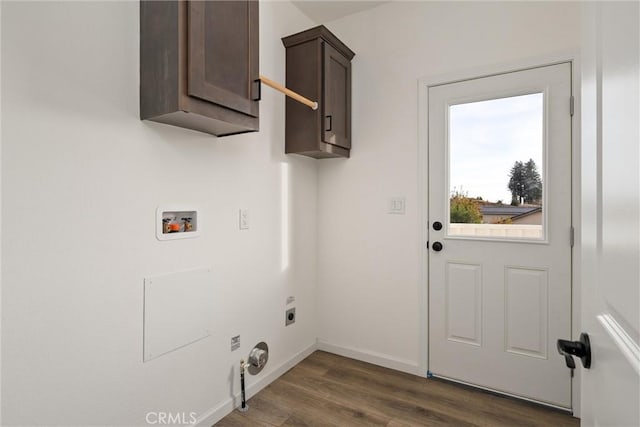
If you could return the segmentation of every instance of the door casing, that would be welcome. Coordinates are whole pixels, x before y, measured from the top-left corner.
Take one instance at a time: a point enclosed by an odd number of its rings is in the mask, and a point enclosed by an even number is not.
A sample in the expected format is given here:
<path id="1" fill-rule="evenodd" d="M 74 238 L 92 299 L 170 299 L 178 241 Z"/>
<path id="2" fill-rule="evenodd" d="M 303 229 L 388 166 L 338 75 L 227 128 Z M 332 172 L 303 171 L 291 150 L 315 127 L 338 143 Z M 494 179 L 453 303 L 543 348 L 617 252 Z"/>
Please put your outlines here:
<path id="1" fill-rule="evenodd" d="M 568 62 L 572 64 L 572 91 L 574 98 L 574 112 L 571 125 L 572 196 L 571 207 L 571 221 L 574 226 L 581 223 L 580 209 L 582 197 L 580 185 L 581 168 L 580 159 L 580 63 L 577 51 L 567 51 L 556 54 L 530 58 L 523 60 L 472 68 L 440 75 L 422 77 L 418 81 L 418 93 L 419 97 L 418 114 L 418 208 L 421 263 L 420 264 L 419 327 L 419 367 L 420 375 L 427 376 L 428 366 L 428 297 L 429 293 L 428 272 L 428 258 L 429 252 L 427 247 L 429 219 L 428 192 L 429 185 L 428 172 L 428 87 L 477 78 Z M 572 250 L 572 288 L 571 305 L 572 341 L 580 336 L 581 290 L 579 285 L 581 267 L 580 250 L 580 232 L 576 228 L 574 243 Z M 575 369 L 572 387 L 572 410 L 576 418 L 580 413 L 580 370 Z"/>

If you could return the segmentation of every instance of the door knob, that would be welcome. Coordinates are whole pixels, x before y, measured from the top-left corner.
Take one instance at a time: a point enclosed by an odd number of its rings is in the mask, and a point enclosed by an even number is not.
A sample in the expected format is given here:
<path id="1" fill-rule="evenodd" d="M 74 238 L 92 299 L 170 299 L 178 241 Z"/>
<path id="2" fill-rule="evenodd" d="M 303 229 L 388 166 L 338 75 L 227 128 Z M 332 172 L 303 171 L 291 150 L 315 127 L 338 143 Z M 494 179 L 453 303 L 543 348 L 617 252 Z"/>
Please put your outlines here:
<path id="1" fill-rule="evenodd" d="M 440 242 L 437 241 L 432 244 L 432 249 L 437 252 L 441 251 L 443 248 L 443 244 Z"/>
<path id="2" fill-rule="evenodd" d="M 568 368 L 575 369 L 575 363 L 573 359 L 573 356 L 579 357 L 584 368 L 589 369 L 591 364 L 591 356 L 590 341 L 587 333 L 581 333 L 579 341 L 571 341 L 559 339 L 557 341 L 557 348 L 559 353 L 565 357 L 565 362 Z"/>
<path id="3" fill-rule="evenodd" d="M 441 230 L 442 228 L 442 223 L 438 221 L 435 221 L 433 224 L 433 229 L 437 231 Z"/>

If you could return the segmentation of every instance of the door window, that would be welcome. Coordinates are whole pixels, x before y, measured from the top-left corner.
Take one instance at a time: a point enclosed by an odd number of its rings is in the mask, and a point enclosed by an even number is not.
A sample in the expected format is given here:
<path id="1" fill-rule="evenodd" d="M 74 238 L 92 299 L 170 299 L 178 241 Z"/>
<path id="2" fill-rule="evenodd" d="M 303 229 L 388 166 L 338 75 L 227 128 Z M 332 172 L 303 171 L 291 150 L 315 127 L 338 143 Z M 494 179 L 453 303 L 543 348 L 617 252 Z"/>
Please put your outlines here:
<path id="1" fill-rule="evenodd" d="M 544 94 L 540 92 L 523 95 L 505 97 L 450 105 L 448 110 L 449 122 L 449 152 L 448 203 L 444 203 L 449 207 L 447 235 L 451 237 L 522 239 L 544 239 L 545 164 L 544 159 Z"/>

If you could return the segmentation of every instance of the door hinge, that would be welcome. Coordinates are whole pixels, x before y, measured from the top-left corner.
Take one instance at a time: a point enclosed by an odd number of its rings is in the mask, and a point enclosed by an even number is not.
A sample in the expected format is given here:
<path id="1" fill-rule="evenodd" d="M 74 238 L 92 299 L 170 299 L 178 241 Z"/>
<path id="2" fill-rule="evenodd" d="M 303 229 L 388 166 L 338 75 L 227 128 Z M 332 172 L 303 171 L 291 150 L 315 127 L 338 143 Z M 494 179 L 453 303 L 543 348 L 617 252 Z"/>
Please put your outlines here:
<path id="1" fill-rule="evenodd" d="M 572 116 L 574 115 L 575 103 L 575 99 L 573 95 L 571 96 L 570 97 L 570 104 L 569 108 L 570 112 L 570 116 Z"/>
<path id="2" fill-rule="evenodd" d="M 571 226 L 570 229 L 570 247 L 572 248 L 574 247 L 575 237 L 575 231 L 573 226 Z"/>

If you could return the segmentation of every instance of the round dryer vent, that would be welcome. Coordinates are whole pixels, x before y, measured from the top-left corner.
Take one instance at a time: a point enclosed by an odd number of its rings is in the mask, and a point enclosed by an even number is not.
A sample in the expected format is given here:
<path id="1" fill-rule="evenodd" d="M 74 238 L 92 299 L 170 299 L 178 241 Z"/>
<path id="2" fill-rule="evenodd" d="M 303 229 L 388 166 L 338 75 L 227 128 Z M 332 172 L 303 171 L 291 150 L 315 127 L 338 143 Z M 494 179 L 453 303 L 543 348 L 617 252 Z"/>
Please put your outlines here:
<path id="1" fill-rule="evenodd" d="M 264 342 L 260 342 L 252 349 L 249 355 L 248 360 L 248 371 L 251 375 L 255 375 L 261 372 L 268 360 L 268 345 Z"/>

